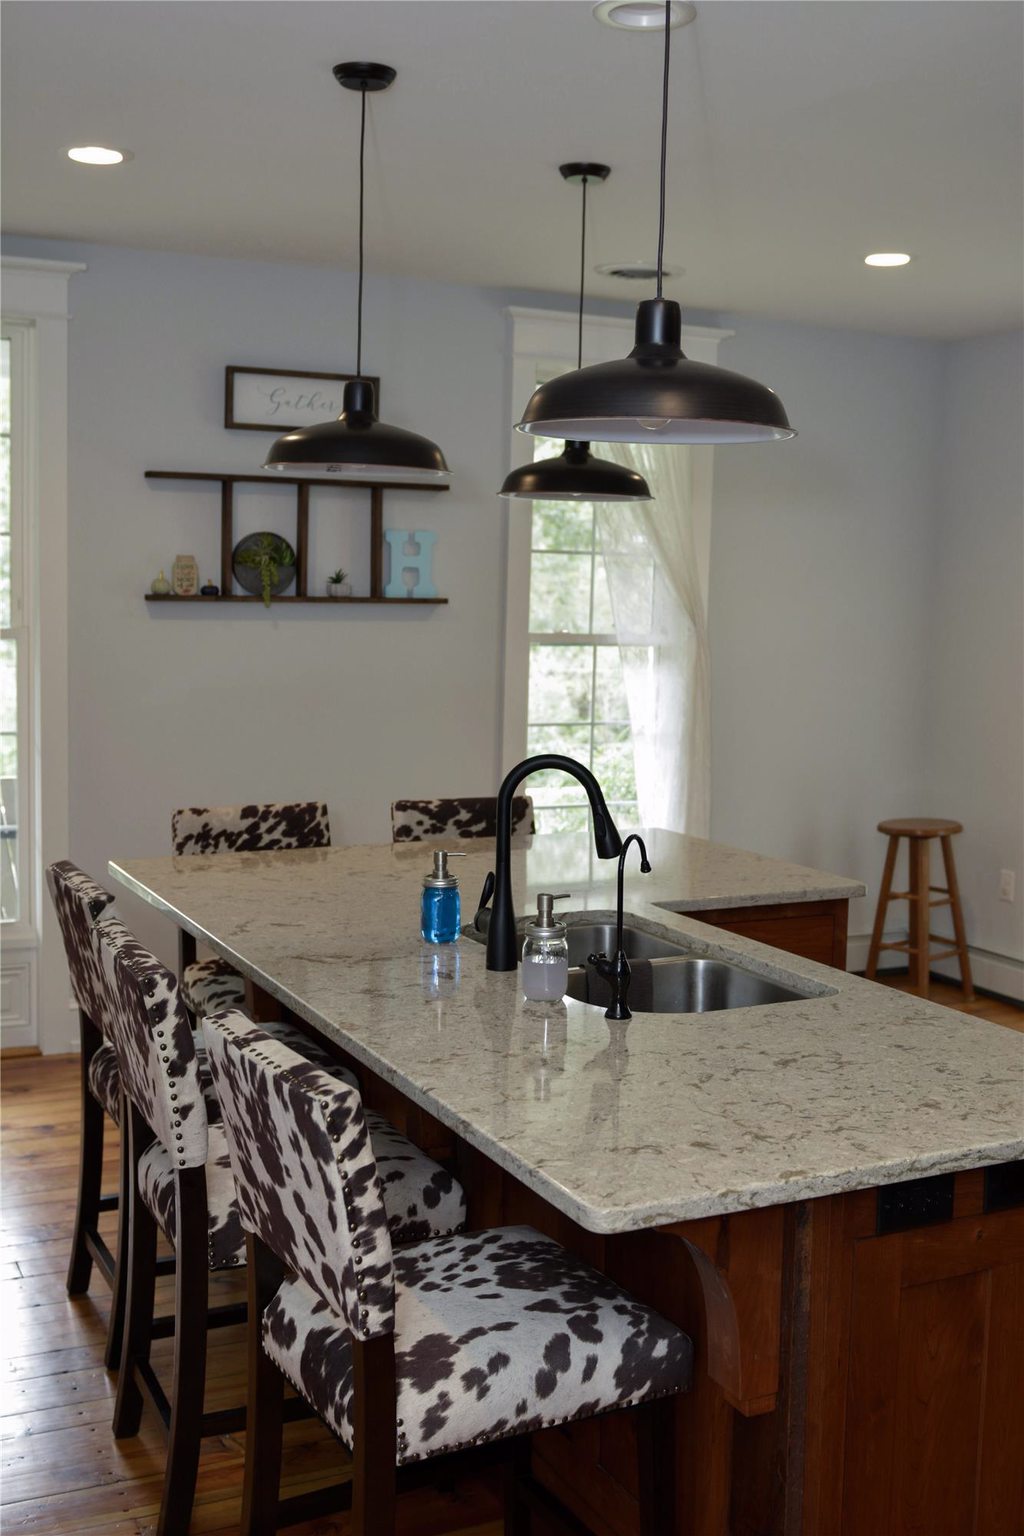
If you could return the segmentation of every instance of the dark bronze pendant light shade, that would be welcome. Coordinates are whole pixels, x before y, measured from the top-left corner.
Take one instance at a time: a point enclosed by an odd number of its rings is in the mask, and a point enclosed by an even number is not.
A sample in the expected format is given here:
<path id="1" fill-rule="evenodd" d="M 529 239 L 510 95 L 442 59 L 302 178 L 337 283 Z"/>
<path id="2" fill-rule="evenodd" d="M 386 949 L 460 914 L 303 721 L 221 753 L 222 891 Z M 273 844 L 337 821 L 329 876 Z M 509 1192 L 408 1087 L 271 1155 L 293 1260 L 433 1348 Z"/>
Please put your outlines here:
<path id="1" fill-rule="evenodd" d="M 444 482 L 450 473 L 441 449 L 427 437 L 377 420 L 374 385 L 362 375 L 362 352 L 365 129 L 367 93 L 385 90 L 393 81 L 397 72 L 389 65 L 355 62 L 336 65 L 333 72 L 341 86 L 361 93 L 361 118 L 359 160 L 359 264 L 357 336 L 357 377 L 345 383 L 342 412 L 338 419 L 288 431 L 273 443 L 263 468 L 281 471 L 309 471 L 377 482 Z"/>
<path id="2" fill-rule="evenodd" d="M 651 442 L 667 444 L 721 444 L 778 440 L 795 436 L 781 401 L 771 389 L 744 375 L 687 359 L 681 349 L 681 313 L 679 304 L 662 296 L 666 193 L 667 123 L 671 9 L 666 2 L 664 31 L 657 296 L 640 304 L 636 316 L 636 345 L 627 358 L 567 372 L 541 385 L 532 396 L 517 428 L 526 433 L 601 442 Z"/>
<path id="3" fill-rule="evenodd" d="M 651 494 L 647 482 L 639 472 L 592 455 L 584 434 L 554 433 L 568 438 L 560 455 L 520 465 L 508 474 L 498 494 L 511 499 L 551 501 L 578 500 L 596 502 L 650 500 Z M 587 189 L 589 180 L 605 181 L 611 170 L 604 164 L 572 162 L 559 166 L 562 179 L 582 185 L 582 200 L 577 365 L 577 377 L 582 360 L 582 341 L 585 286 Z"/>

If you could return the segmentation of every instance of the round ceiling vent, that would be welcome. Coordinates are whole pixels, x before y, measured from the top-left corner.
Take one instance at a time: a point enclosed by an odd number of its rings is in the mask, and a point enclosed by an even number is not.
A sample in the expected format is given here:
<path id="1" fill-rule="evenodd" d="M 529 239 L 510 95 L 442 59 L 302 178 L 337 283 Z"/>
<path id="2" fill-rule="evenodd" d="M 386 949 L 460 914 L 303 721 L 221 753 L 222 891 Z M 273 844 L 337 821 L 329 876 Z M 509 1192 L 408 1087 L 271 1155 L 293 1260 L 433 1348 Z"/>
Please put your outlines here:
<path id="1" fill-rule="evenodd" d="M 615 262 L 597 265 L 594 270 L 600 274 L 607 275 L 629 281 L 655 281 L 657 277 L 657 264 L 653 259 Z M 664 279 L 670 279 L 682 276 L 686 269 L 680 264 L 665 260 L 662 269 Z"/>

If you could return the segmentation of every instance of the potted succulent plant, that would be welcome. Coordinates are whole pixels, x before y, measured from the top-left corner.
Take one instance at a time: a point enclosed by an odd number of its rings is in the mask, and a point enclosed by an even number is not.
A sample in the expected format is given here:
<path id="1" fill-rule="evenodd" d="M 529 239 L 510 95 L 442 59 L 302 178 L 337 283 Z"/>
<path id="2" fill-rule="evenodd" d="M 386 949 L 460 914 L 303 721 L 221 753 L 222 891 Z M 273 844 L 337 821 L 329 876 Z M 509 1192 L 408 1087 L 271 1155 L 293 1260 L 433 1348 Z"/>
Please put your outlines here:
<path id="1" fill-rule="evenodd" d="M 326 590 L 328 598 L 339 598 L 351 595 L 351 584 L 348 578 L 348 573 L 340 567 L 327 579 Z"/>
<path id="2" fill-rule="evenodd" d="M 265 605 L 269 608 L 272 597 L 282 594 L 295 579 L 295 551 L 287 540 L 275 534 L 262 532 L 245 536 L 234 548 L 232 560 L 233 572 L 240 585 L 254 595 L 261 595 Z"/>

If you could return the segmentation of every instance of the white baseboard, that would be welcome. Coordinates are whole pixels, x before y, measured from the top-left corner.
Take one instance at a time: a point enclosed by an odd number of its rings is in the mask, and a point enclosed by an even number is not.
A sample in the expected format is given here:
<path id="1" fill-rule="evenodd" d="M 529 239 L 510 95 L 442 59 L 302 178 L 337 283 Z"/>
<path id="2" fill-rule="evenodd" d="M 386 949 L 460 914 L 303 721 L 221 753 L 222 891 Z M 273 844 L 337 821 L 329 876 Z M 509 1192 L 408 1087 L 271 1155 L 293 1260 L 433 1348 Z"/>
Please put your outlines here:
<path id="1" fill-rule="evenodd" d="M 1024 1003 L 1024 961 L 968 945 L 974 985 L 1015 1001 Z M 870 939 L 870 934 L 851 935 L 848 940 L 847 967 L 849 971 L 862 972 L 866 965 Z M 960 980 L 959 967 L 955 957 L 931 965 L 931 972 L 955 982 Z M 904 953 L 890 951 L 883 953 L 879 963 L 879 975 L 888 969 L 897 970 L 906 968 L 907 958 Z M 906 929 L 884 933 L 885 942 L 903 942 L 907 937 Z"/>

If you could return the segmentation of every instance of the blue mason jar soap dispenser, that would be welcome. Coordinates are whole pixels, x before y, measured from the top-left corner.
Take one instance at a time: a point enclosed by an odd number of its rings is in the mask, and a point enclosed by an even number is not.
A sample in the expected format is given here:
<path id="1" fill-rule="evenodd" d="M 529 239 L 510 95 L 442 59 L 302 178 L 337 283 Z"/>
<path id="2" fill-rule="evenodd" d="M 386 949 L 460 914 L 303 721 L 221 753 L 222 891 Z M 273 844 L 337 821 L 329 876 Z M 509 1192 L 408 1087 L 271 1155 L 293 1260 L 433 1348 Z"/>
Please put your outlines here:
<path id="1" fill-rule="evenodd" d="M 451 853 L 439 848 L 433 852 L 433 872 L 424 877 L 421 901 L 421 937 L 430 944 L 452 943 L 459 937 L 461 922 L 461 905 L 458 880 L 449 870 L 447 861 L 451 857 L 465 857 L 463 853 Z"/>

